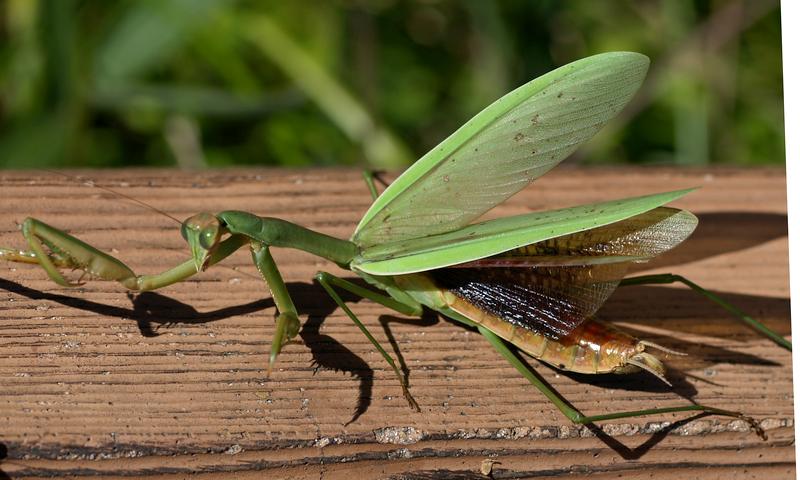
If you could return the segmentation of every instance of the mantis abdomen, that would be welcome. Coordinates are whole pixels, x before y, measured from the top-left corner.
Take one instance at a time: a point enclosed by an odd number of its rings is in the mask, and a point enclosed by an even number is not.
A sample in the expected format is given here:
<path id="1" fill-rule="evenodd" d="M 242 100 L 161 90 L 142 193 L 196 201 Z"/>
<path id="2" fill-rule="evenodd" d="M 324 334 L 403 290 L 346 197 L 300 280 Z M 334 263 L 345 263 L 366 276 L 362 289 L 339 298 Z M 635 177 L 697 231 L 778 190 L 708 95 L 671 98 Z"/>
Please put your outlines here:
<path id="1" fill-rule="evenodd" d="M 486 328 L 526 353 L 561 370 L 585 374 L 628 373 L 644 369 L 664 380 L 665 368 L 659 359 L 643 351 L 646 346 L 658 346 L 641 341 L 605 322 L 593 319 L 587 319 L 568 334 L 559 338 L 552 338 L 511 322 L 507 319 L 477 304 L 474 300 L 457 294 L 435 281 L 436 272 L 395 276 L 395 282 L 414 296 L 417 301 L 439 311 L 445 309 L 453 311 Z"/>

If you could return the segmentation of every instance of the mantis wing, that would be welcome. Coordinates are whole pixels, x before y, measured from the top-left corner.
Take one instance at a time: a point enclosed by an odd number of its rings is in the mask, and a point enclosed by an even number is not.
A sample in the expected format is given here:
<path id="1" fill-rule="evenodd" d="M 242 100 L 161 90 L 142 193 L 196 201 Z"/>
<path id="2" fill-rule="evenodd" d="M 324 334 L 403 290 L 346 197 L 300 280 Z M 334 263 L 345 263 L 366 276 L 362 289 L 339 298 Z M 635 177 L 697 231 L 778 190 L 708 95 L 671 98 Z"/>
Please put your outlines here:
<path id="1" fill-rule="evenodd" d="M 447 290 L 463 300 L 464 311 L 459 312 L 471 318 L 470 311 L 495 316 L 509 323 L 555 339 L 565 336 L 586 319 L 595 313 L 614 291 L 632 263 L 646 260 L 674 247 L 690 235 L 697 224 L 697 219 L 689 212 L 662 207 L 613 224 L 537 243 L 495 256 L 448 268 L 434 270 L 429 273 L 438 286 Z"/>
<path id="2" fill-rule="evenodd" d="M 693 189 L 676 191 L 543 212 L 539 212 L 502 218 L 471 225 L 452 232 L 379 245 L 364 249 L 351 263 L 351 267 L 369 274 L 378 275 L 395 275 L 425 271 L 471 262 L 546 240 L 595 229 L 646 213 L 684 195 Z M 644 251 L 630 254 L 636 257 L 650 257 L 652 252 Z M 666 224 L 661 234 L 668 241 L 671 237 L 667 231 L 670 227 Z M 695 227 L 693 222 L 687 233 L 673 236 L 682 240 Z"/>
<path id="3" fill-rule="evenodd" d="M 649 64 L 648 57 L 636 53 L 615 52 L 588 57 L 552 71 L 508 93 L 478 114 L 413 165 L 385 190 L 366 213 L 357 227 L 352 239 L 361 248 L 453 231 L 468 224 L 548 171 L 574 151 L 579 145 L 592 136 L 624 107 L 642 83 Z"/>
<path id="4" fill-rule="evenodd" d="M 631 261 L 618 261 L 617 263 L 559 266 L 480 268 L 443 268 L 428 273 L 437 285 L 463 300 L 450 307 L 471 319 L 484 314 L 495 316 L 511 324 L 546 336 L 552 339 L 558 339 L 568 334 L 597 311 L 614 291 L 628 270 Z"/>
<path id="5" fill-rule="evenodd" d="M 593 265 L 622 262 L 644 262 L 674 247 L 686 239 L 696 228 L 698 221 L 696 217 L 688 211 L 666 207 L 659 207 L 642 214 L 604 226 L 532 244 L 494 256 L 455 266 L 463 268 L 472 267 L 514 266 L 519 267 Z"/>

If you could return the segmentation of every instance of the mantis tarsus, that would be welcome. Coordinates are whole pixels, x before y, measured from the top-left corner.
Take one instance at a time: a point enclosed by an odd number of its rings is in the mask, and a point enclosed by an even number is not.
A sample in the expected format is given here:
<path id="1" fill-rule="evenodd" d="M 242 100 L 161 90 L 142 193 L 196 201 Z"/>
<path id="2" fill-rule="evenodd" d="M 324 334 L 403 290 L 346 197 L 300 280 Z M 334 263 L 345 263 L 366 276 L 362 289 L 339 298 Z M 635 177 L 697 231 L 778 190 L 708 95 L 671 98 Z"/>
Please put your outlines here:
<path id="1" fill-rule="evenodd" d="M 79 269 L 91 277 L 117 281 L 133 291 L 153 290 L 178 282 L 214 265 L 241 247 L 249 247 L 256 266 L 272 294 L 277 310 L 276 329 L 270 351 L 269 369 L 274 365 L 283 345 L 298 334 L 301 320 L 269 249 L 273 247 L 295 248 L 315 254 L 360 275 L 373 290 L 321 271 L 314 277 L 381 354 L 397 376 L 409 405 L 419 409 L 398 366 L 336 292 L 342 290 L 374 301 L 403 315 L 419 316 L 426 307 L 477 330 L 570 420 L 579 423 L 674 412 L 697 412 L 742 418 L 763 435 L 756 422 L 740 413 L 698 404 L 587 416 L 570 407 L 514 354 L 507 343 L 560 369 L 586 373 L 627 372 L 645 369 L 665 381 L 663 364 L 645 348 L 664 348 L 636 339 L 591 317 L 618 285 L 681 282 L 709 298 L 780 345 L 791 350 L 791 343 L 708 291 L 677 275 L 658 275 L 623 279 L 630 265 L 648 260 L 686 239 L 698 222 L 690 212 L 662 206 L 688 193 L 690 189 L 472 223 L 476 219 L 554 167 L 618 113 L 633 96 L 643 80 L 650 60 L 637 53 L 617 52 L 593 56 L 559 68 L 516 89 L 486 108 L 416 163 L 379 195 L 369 174 L 365 177 L 374 201 L 349 240 L 337 239 L 282 220 L 236 211 L 197 214 L 182 222 L 181 231 L 191 250 L 191 259 L 157 275 L 138 275 L 120 261 L 63 232 L 30 217 L 22 223 L 22 232 L 31 250 L 0 249 L 0 259 L 39 264 L 58 285 L 76 286 L 59 272 L 64 268 Z"/>

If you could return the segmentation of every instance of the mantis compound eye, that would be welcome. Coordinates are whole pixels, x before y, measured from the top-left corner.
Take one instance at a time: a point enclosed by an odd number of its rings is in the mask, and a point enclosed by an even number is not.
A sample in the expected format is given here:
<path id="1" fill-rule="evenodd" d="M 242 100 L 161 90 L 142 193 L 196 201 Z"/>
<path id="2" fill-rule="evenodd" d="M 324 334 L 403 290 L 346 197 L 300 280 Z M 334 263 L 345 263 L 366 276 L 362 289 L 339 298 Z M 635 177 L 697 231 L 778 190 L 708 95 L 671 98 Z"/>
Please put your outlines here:
<path id="1" fill-rule="evenodd" d="M 187 227 L 186 223 L 182 223 L 180 229 L 180 233 L 184 240 L 188 241 L 188 238 Z"/>
<path id="2" fill-rule="evenodd" d="M 219 230 L 216 228 L 207 228 L 202 230 L 199 237 L 199 243 L 204 249 L 209 250 L 215 246 L 218 240 L 218 234 Z"/>

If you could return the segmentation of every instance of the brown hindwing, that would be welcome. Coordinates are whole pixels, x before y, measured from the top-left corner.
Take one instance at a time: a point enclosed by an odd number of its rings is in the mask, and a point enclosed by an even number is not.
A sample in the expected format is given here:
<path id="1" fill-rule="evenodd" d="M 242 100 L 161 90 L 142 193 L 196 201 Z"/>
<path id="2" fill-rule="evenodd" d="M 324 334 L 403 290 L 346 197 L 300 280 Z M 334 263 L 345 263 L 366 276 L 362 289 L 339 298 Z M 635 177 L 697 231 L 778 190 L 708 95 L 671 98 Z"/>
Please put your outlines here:
<path id="1" fill-rule="evenodd" d="M 632 263 L 644 261 L 673 247 L 685 239 L 695 228 L 698 220 L 691 213 L 673 208 L 661 207 L 613 224 L 546 240 L 486 258 L 429 272 L 440 287 L 448 290 L 461 299 L 488 313 L 512 324 L 556 340 L 568 334 L 596 311 L 612 293 Z"/>
<path id="2" fill-rule="evenodd" d="M 513 325 L 525 328 L 553 339 L 558 339 L 568 334 L 586 319 L 595 313 L 611 294 L 627 270 L 629 262 L 611 264 L 556 266 L 547 266 L 527 268 L 504 267 L 486 268 L 446 268 L 429 272 L 437 285 L 482 310 L 505 320 Z"/>

